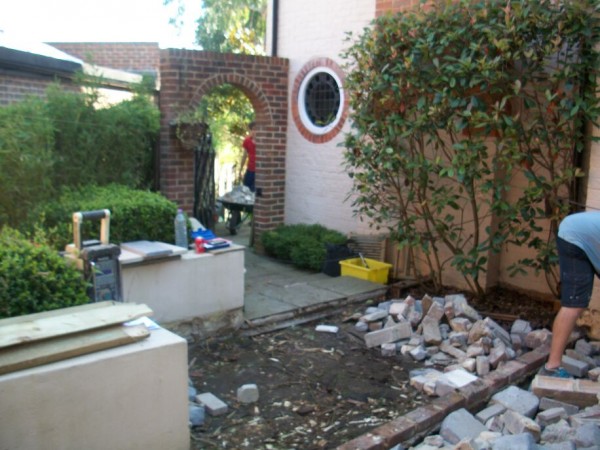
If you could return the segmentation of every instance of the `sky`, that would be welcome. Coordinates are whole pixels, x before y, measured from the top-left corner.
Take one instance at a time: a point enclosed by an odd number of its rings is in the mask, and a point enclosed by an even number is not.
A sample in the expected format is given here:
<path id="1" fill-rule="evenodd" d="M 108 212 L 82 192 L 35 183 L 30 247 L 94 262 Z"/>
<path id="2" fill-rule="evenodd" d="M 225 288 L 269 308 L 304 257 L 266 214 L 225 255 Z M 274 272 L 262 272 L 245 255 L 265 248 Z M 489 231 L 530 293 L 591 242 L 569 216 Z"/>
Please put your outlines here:
<path id="1" fill-rule="evenodd" d="M 196 26 L 195 20 L 200 16 L 201 0 L 183 0 L 186 12 L 183 18 L 183 28 L 179 30 L 174 26 L 169 24 L 169 19 L 176 16 L 176 0 L 169 6 L 163 6 L 163 0 L 0 0 L 0 29 L 8 36 L 30 42 L 158 42 L 162 48 L 196 48 L 193 43 Z"/>

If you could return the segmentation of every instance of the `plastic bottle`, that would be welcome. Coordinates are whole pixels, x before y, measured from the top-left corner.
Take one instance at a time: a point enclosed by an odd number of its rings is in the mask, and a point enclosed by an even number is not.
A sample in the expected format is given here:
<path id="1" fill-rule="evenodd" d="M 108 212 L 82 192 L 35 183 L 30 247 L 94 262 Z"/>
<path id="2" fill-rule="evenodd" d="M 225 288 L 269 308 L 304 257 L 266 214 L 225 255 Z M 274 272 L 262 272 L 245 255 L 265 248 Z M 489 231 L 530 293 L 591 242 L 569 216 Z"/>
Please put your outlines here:
<path id="1" fill-rule="evenodd" d="M 177 213 L 174 220 L 175 236 L 175 245 L 187 249 L 189 248 L 188 244 L 187 223 L 185 216 L 182 209 L 178 209 Z"/>

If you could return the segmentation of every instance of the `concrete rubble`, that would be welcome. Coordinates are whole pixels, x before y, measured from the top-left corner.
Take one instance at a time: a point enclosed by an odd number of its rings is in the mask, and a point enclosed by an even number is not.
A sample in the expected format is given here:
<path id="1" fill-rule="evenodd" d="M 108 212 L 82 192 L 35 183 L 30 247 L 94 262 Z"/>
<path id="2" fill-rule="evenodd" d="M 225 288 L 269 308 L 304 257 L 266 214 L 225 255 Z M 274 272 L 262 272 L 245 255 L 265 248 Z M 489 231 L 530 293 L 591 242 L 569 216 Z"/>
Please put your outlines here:
<path id="1" fill-rule="evenodd" d="M 402 355 L 424 363 L 424 368 L 411 372 L 410 385 L 429 396 L 442 397 L 450 394 L 502 367 L 519 356 L 537 349 L 549 347 L 552 333 L 545 329 L 534 331 L 526 320 L 515 320 L 508 331 L 489 317 L 482 317 L 469 305 L 462 294 L 443 297 L 425 297 L 419 300 L 409 296 L 404 299 L 391 300 L 370 308 L 357 321 L 356 330 L 364 330 L 365 345 L 370 348 L 380 347 L 383 355 L 390 356 Z M 575 332 L 572 336 L 573 346 L 566 351 L 563 357 L 563 366 L 574 379 L 561 379 L 536 375 L 527 391 L 517 386 L 510 386 L 492 396 L 486 406 L 474 415 L 463 407 L 444 417 L 437 434 L 425 437 L 414 449 L 423 450 L 443 449 L 480 450 L 521 449 L 525 450 L 600 449 L 600 342 L 587 340 Z M 393 449 L 403 449 L 400 444 Z"/>
<path id="2" fill-rule="evenodd" d="M 239 185 L 233 188 L 232 191 L 226 193 L 218 199 L 224 201 L 231 203 L 245 205 L 253 205 L 255 201 L 255 195 L 247 186 Z"/>
<path id="3" fill-rule="evenodd" d="M 419 300 L 409 296 L 404 299 L 389 300 L 367 310 L 355 323 L 356 330 L 364 333 L 365 345 L 370 348 L 379 348 L 385 356 L 405 355 L 424 364 L 425 369 L 415 371 L 411 378 L 411 385 L 429 395 L 436 395 L 447 390 L 445 386 L 461 387 L 463 380 L 472 381 L 472 376 L 483 376 L 530 350 L 550 345 L 551 333 L 548 329 L 533 330 L 529 322 L 519 319 L 514 321 L 509 332 L 489 317 L 483 317 L 468 304 L 464 295 L 458 294 L 444 297 L 425 297 Z M 563 358 L 564 368 L 572 375 L 579 378 L 588 376 L 597 381 L 600 363 L 600 342 L 589 342 L 581 338 L 576 340 L 574 349 L 568 349 Z"/>

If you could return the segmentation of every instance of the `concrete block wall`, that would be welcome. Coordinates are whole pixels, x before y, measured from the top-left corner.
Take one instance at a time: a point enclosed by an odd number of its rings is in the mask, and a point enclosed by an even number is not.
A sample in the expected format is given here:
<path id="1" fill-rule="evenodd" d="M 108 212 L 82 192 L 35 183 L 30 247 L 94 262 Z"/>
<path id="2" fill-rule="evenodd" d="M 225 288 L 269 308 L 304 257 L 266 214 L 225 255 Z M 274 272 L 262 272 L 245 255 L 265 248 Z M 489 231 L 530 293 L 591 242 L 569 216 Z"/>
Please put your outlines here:
<path id="1" fill-rule="evenodd" d="M 59 42 L 53 42 L 48 44 L 58 49 L 89 63 L 104 67 L 112 68 L 137 73 L 144 74 L 157 75 L 159 66 L 160 56 L 158 42 L 83 42 L 79 43 Z"/>

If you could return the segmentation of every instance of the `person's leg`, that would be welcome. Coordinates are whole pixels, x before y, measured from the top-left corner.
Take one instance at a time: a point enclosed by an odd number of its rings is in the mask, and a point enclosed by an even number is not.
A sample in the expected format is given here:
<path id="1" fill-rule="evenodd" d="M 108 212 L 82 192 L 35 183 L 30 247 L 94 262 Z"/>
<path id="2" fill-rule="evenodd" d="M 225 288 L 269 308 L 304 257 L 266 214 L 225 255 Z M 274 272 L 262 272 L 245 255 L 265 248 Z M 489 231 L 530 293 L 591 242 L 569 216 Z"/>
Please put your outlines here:
<path id="1" fill-rule="evenodd" d="M 561 366 L 562 356 L 567 346 L 569 337 L 575 326 L 579 316 L 589 303 L 592 291 L 595 271 L 585 252 L 578 247 L 558 237 L 557 242 L 561 284 L 561 307 L 555 318 L 553 325 L 551 347 L 548 361 L 544 367 L 548 370 L 556 369 Z"/>
<path id="2" fill-rule="evenodd" d="M 246 171 L 244 175 L 243 184 L 247 187 L 248 187 L 251 192 L 255 192 L 255 172 L 250 171 Z"/>
<path id="3" fill-rule="evenodd" d="M 578 317 L 585 308 L 579 308 L 561 307 L 554 320 L 552 331 L 552 339 L 550 352 L 546 367 L 549 371 L 555 369 L 561 366 L 562 361 L 562 357 L 567 345 L 569 337 L 575 326 Z"/>

